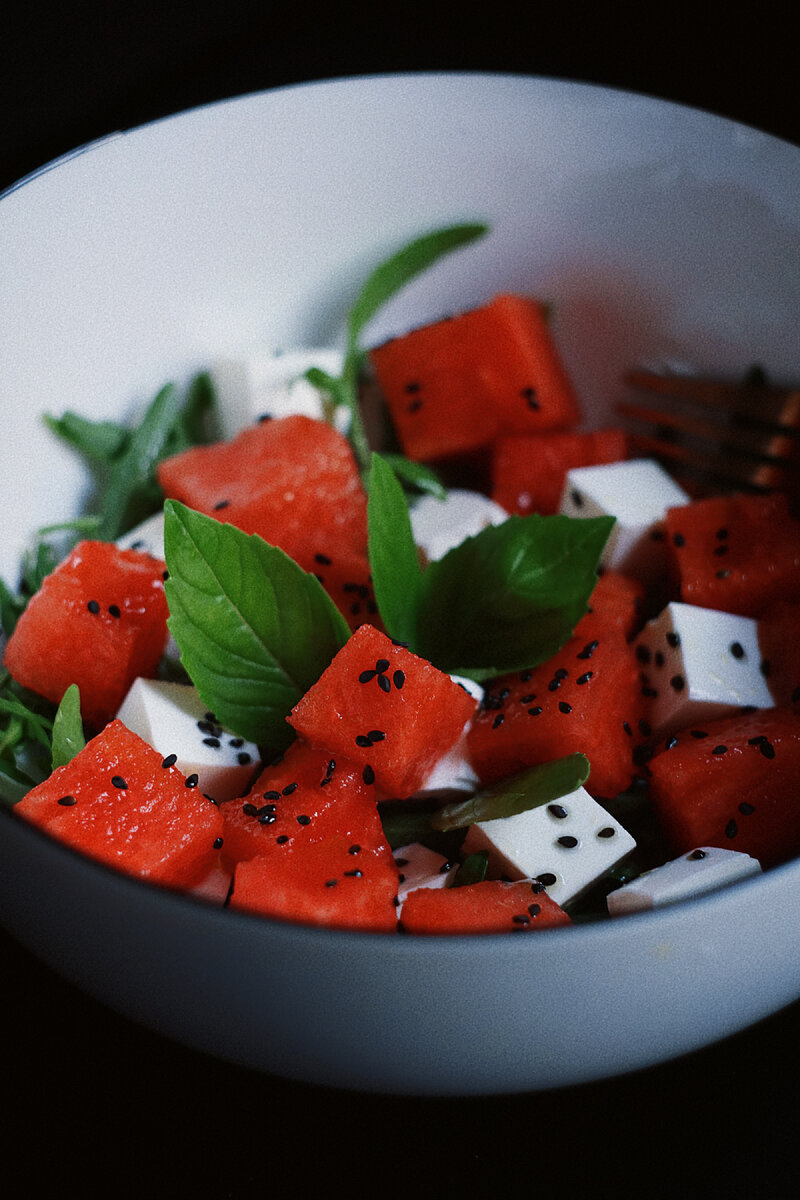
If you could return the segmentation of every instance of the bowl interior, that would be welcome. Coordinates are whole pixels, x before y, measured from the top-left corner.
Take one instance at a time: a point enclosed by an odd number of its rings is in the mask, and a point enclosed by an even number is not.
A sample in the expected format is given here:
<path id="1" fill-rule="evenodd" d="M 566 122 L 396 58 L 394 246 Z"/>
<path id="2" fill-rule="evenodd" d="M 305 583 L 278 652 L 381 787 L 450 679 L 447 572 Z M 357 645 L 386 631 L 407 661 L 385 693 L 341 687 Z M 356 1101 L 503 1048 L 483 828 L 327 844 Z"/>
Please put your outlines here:
<path id="1" fill-rule="evenodd" d="M 0 575 L 13 582 L 20 553 L 38 526 L 73 516 L 83 499 L 84 470 L 44 428 L 43 412 L 125 417 L 140 409 L 167 379 L 182 380 L 217 356 L 258 342 L 283 347 L 340 342 L 348 306 L 368 269 L 406 240 L 441 224 L 486 219 L 491 234 L 408 286 L 366 330 L 371 341 L 510 289 L 540 296 L 553 303 L 554 331 L 591 426 L 609 420 L 624 369 L 642 360 L 737 376 L 758 361 L 778 380 L 798 374 L 796 319 L 800 304 L 800 150 L 726 120 L 644 97 L 578 84 L 513 76 L 425 75 L 363 78 L 288 88 L 219 103 L 106 139 L 0 197 L 0 404 L 7 434 L 0 442 L 0 470 L 6 485 Z M 644 1065 L 724 1035 L 793 998 L 783 926 L 798 888 L 795 864 L 747 886 L 746 917 L 728 895 L 648 917 L 534 939 L 448 939 L 440 946 L 288 928 L 226 914 L 118 880 L 14 825 L 0 846 L 2 920 L 41 954 L 102 998 L 190 1043 L 261 1067 L 327 1083 L 405 1091 L 492 1091 L 551 1086 Z M 230 1006 L 236 1037 L 215 1027 L 198 995 L 198 977 Z M 519 1042 L 533 991 L 547 998 L 535 1039 Z M 60 886 L 58 910 L 32 881 L 51 872 Z M 261 963 L 282 962 L 280 979 L 264 965 L 252 976 L 254 947 Z M 209 946 L 226 968 L 209 974 Z M 91 939 L 80 933 L 101 904 Z M 499 994 L 508 1019 L 495 1022 Z"/>

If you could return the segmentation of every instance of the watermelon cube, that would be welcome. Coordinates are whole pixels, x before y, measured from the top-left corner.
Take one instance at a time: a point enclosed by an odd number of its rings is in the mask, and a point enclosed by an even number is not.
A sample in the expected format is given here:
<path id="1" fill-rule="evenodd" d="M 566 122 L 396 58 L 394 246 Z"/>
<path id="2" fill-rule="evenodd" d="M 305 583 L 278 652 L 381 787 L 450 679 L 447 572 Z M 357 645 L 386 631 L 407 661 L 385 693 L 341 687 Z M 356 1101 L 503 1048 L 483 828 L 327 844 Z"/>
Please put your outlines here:
<path id="1" fill-rule="evenodd" d="M 546 892 L 543 885 L 534 881 L 485 881 L 456 887 L 415 889 L 407 896 L 403 905 L 401 927 L 404 932 L 425 935 L 453 935 L 528 932 L 572 924 L 571 918 Z"/>
<path id="2" fill-rule="evenodd" d="M 113 718 L 136 677 L 154 677 L 167 642 L 167 608 L 164 590 L 164 562 L 142 552 L 118 549 L 113 543 L 82 540 L 59 566 L 47 577 L 22 614 L 7 645 L 4 662 L 12 676 L 25 687 L 57 705 L 70 684 L 78 684 L 82 716 L 89 729 L 98 730 Z"/>
<path id="3" fill-rule="evenodd" d="M 642 581 L 622 572 L 610 569 L 601 569 L 597 582 L 590 596 L 587 611 L 575 627 L 574 636 L 582 638 L 587 642 L 611 630 L 615 630 L 630 640 L 640 629 L 645 609 L 646 589 Z"/>
<path id="4" fill-rule="evenodd" d="M 794 704 L 800 702 L 800 600 L 788 599 L 775 601 L 758 617 L 758 638 L 764 672 L 775 704 L 780 705 Z"/>
<path id="5" fill-rule="evenodd" d="M 549 515 L 558 512 L 567 471 L 574 468 L 622 461 L 628 457 L 628 438 L 623 430 L 616 428 L 588 431 L 569 430 L 534 434 L 505 435 L 498 438 L 493 446 L 491 469 L 491 497 L 508 512 L 523 515 L 534 513 Z"/>
<path id="6" fill-rule="evenodd" d="M 757 859 L 765 868 L 800 854 L 800 806 L 796 800 L 800 791 L 800 716 L 793 709 L 776 707 L 710 721 L 700 730 L 685 730 L 671 737 L 666 747 L 649 760 L 649 788 L 652 801 L 667 842 L 679 854 L 703 845 L 739 850 Z"/>
<path id="7" fill-rule="evenodd" d="M 481 782 L 490 783 L 523 769 L 573 753 L 584 753 L 592 769 L 585 788 L 594 797 L 612 798 L 629 786 L 635 773 L 635 751 L 640 742 L 641 694 L 638 665 L 631 645 L 615 630 L 588 642 L 575 636 L 552 658 L 540 666 L 494 680 L 467 734 L 467 751 Z"/>
<path id="8" fill-rule="evenodd" d="M 174 888 L 189 889 L 209 878 L 217 864 L 224 823 L 219 808 L 171 763 L 118 720 L 113 720 L 65 765 L 56 769 L 47 780 L 30 791 L 14 808 L 14 813 L 88 856 L 131 875 Z"/>
<path id="9" fill-rule="evenodd" d="M 577 400 L 554 342 L 543 304 L 518 296 L 501 293 L 484 306 L 425 325 L 386 342 L 371 351 L 369 357 L 402 447 L 409 458 L 426 461 L 449 457 L 489 446 L 500 433 L 523 433 L 574 427 L 579 417 Z"/>
<path id="10" fill-rule="evenodd" d="M 478 703 L 460 684 L 371 625 L 363 624 L 355 631 L 311 689 L 303 696 L 287 718 L 297 733 L 335 757 L 340 754 L 361 765 L 365 781 L 374 784 L 386 797 L 408 798 L 422 785 L 436 761 L 455 746 Z"/>
<path id="11" fill-rule="evenodd" d="M 262 422 L 246 428 L 231 440 L 193 447 L 159 463 L 157 471 L 159 483 L 167 497 L 177 499 L 191 508 L 265 539 L 294 557 L 300 548 L 307 550 L 310 537 L 317 552 L 332 553 L 334 547 L 364 553 L 367 544 L 366 497 L 354 455 L 345 436 L 326 423 L 300 414 Z"/>
<path id="12" fill-rule="evenodd" d="M 671 509 L 666 516 L 667 544 L 680 598 L 685 602 L 757 618 L 770 604 L 796 597 L 800 591 L 800 522 L 792 516 L 787 496 L 781 492 L 767 495 L 738 494 L 699 500 Z"/>

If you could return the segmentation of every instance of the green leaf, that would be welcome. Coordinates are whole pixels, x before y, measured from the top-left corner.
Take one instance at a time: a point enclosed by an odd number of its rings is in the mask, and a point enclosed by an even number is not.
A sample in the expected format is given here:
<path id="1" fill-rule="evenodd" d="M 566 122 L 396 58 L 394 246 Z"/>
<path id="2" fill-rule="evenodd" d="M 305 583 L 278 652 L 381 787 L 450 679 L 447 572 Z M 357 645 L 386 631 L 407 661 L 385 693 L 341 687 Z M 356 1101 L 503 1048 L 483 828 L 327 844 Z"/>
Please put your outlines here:
<path id="1" fill-rule="evenodd" d="M 584 754 L 577 753 L 546 763 L 537 765 L 480 790 L 467 799 L 444 806 L 431 816 L 432 828 L 442 831 L 449 831 L 480 822 L 509 817 L 552 802 L 582 786 L 589 777 L 590 765 Z"/>
<path id="2" fill-rule="evenodd" d="M 85 745 L 84 731 L 81 717 L 79 688 L 76 684 L 71 684 L 66 690 L 59 705 L 53 722 L 51 764 L 53 770 L 69 762 Z"/>
<path id="3" fill-rule="evenodd" d="M 388 453 L 384 451 L 381 458 L 390 466 L 404 487 L 413 491 L 428 494 L 442 500 L 447 498 L 447 490 L 434 470 L 426 464 L 409 459 L 398 453 Z"/>
<path id="4" fill-rule="evenodd" d="M 483 881 L 486 877 L 489 861 L 488 850 L 479 850 L 467 856 L 459 866 L 450 886 L 457 887 L 468 885 Z"/>
<path id="5" fill-rule="evenodd" d="M 46 413 L 43 420 L 52 431 L 78 451 L 87 459 L 92 461 L 111 462 L 124 450 L 130 438 L 130 431 L 115 422 L 104 420 L 95 421 L 68 410 L 59 419 Z"/>
<path id="6" fill-rule="evenodd" d="M 613 517 L 573 518 L 564 515 L 544 516 L 536 514 L 526 517 L 512 516 L 500 525 L 488 527 L 428 565 L 423 574 L 418 609 L 416 652 L 443 670 L 481 681 L 506 672 L 533 667 L 551 657 L 570 637 L 575 626 L 587 609 L 589 597 L 597 580 L 597 566 L 614 521 Z"/>
<path id="7" fill-rule="evenodd" d="M 243 737 L 277 753 L 290 743 L 294 734 L 284 718 L 325 669 L 350 635 L 346 621 L 315 577 L 305 572 L 279 548 L 170 500 L 165 505 L 165 549 L 168 577 L 165 587 L 170 612 L 169 627 L 181 651 L 181 661 L 204 701 L 219 721 Z"/>
<path id="8" fill-rule="evenodd" d="M 360 413 L 358 385 L 366 354 L 360 342 L 363 329 L 385 303 L 415 277 L 433 265 L 438 259 L 484 235 L 489 229 L 485 223 L 460 223 L 436 230 L 411 241 L 377 266 L 367 278 L 348 313 L 345 354 L 341 377 L 335 378 L 316 368 L 312 368 L 304 374 L 308 380 L 329 393 L 336 404 L 344 405 L 350 410 L 351 418 L 348 435 L 360 468 L 365 472 L 369 466 L 370 450 Z"/>
<path id="9" fill-rule="evenodd" d="M 393 638 L 408 643 L 411 648 L 415 647 L 418 609 L 422 583 L 422 574 L 412 531 L 405 495 L 391 467 L 377 454 L 373 452 L 368 485 L 368 553 L 375 597 L 381 617 L 387 630 Z"/>

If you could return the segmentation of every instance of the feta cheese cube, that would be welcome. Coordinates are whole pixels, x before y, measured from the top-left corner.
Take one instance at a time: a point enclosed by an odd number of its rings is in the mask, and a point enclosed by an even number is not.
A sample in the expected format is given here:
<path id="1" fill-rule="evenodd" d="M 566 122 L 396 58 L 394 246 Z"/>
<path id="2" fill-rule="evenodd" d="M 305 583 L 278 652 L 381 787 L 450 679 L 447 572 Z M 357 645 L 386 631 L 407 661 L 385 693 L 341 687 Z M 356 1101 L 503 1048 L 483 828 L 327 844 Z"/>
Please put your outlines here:
<path id="1" fill-rule="evenodd" d="M 148 553 L 159 559 L 163 560 L 165 556 L 164 547 L 164 513 L 162 508 L 116 540 L 117 547 L 121 549 L 131 549 L 144 553 Z"/>
<path id="2" fill-rule="evenodd" d="M 463 845 L 464 853 L 486 850 L 489 856 L 489 872 L 491 876 L 515 880 L 530 878 L 545 884 L 548 895 L 562 906 L 587 889 L 636 847 L 635 839 L 582 787 L 556 801 L 536 807 L 516 815 L 477 823 L 469 827 Z"/>
<path id="3" fill-rule="evenodd" d="M 419 888 L 443 888 L 450 883 L 457 870 L 457 864 L 450 863 L 446 858 L 420 843 L 412 843 L 393 850 L 393 856 L 399 870 L 398 903 L 398 915 L 405 899 L 410 892 Z"/>
<path id="4" fill-rule="evenodd" d="M 193 686 L 175 682 L 139 678 L 132 685 L 117 714 L 122 722 L 165 756 L 176 754 L 176 767 L 187 777 L 196 775 L 198 789 L 220 802 L 245 794 L 260 763 L 258 747 L 224 729 L 207 710 L 206 706 Z"/>
<path id="5" fill-rule="evenodd" d="M 482 493 L 467 489 L 451 489 L 444 500 L 431 495 L 421 496 L 410 509 L 410 518 L 414 540 L 429 561 L 436 561 L 468 537 L 478 533 L 488 526 L 500 524 L 510 516 L 505 509 Z"/>
<path id="6" fill-rule="evenodd" d="M 656 461 L 648 459 L 633 459 L 620 462 L 571 469 L 566 475 L 559 508 L 560 513 L 574 517 L 614 516 L 616 521 L 602 554 L 601 565 L 627 573 L 647 582 L 658 577 L 664 566 L 663 536 L 659 526 L 669 508 L 688 503 L 689 497 Z"/>
<path id="7" fill-rule="evenodd" d="M 211 366 L 209 372 L 217 398 L 222 437 L 230 439 L 242 429 L 264 416 L 277 417 L 298 414 L 320 419 L 324 417 L 322 392 L 303 377 L 310 367 L 318 367 L 335 377 L 342 372 L 343 352 L 327 348 L 305 348 L 284 352 L 256 348 L 240 357 L 219 358 Z M 338 423 L 339 427 L 349 415 L 345 412 Z"/>
<path id="8" fill-rule="evenodd" d="M 674 601 L 643 628 L 635 643 L 637 656 L 641 664 L 644 685 L 645 717 L 656 736 L 734 712 L 739 706 L 771 707 L 774 702 L 762 672 L 756 620 L 746 617 Z"/>
<path id="9" fill-rule="evenodd" d="M 606 899 L 608 911 L 612 915 L 643 911 L 709 892 L 761 872 L 760 862 L 745 853 L 714 847 L 699 847 L 676 859 L 648 871 L 609 894 Z"/>

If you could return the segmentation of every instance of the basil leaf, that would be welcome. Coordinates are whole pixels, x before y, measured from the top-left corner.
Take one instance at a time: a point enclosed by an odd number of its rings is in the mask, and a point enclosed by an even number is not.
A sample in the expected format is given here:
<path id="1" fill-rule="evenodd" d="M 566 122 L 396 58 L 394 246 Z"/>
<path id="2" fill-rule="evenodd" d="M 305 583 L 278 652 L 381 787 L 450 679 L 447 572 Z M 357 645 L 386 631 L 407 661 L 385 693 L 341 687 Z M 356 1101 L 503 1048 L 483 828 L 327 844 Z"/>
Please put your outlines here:
<path id="1" fill-rule="evenodd" d="M 438 499 L 444 500 L 447 496 L 447 490 L 440 480 L 436 472 L 426 464 L 409 459 L 399 453 L 388 453 L 384 451 L 382 455 L 383 459 L 393 470 L 403 486 L 414 491 L 432 495 Z"/>
<path id="2" fill-rule="evenodd" d="M 467 856 L 458 868 L 450 886 L 459 887 L 481 882 L 486 878 L 489 860 L 488 850 L 479 850 Z"/>
<path id="3" fill-rule="evenodd" d="M 368 485 L 368 554 L 376 603 L 387 631 L 395 639 L 415 645 L 419 599 L 422 582 L 422 574 L 404 493 L 392 469 L 377 453 L 373 452 Z"/>
<path id="4" fill-rule="evenodd" d="M 428 565 L 424 572 L 418 606 L 416 652 L 445 671 L 480 681 L 512 671 L 532 667 L 550 658 L 564 644 L 587 609 L 589 597 L 596 582 L 599 559 L 614 522 L 614 517 L 578 518 L 534 514 L 526 517 L 512 516 L 500 525 L 488 527 Z"/>
<path id="5" fill-rule="evenodd" d="M 590 773 L 590 763 L 583 754 L 575 753 L 550 762 L 534 766 L 480 790 L 467 799 L 443 807 L 431 816 L 432 828 L 442 831 L 449 831 L 477 823 L 516 815 L 551 802 L 578 789 L 586 782 Z"/>
<path id="6" fill-rule="evenodd" d="M 53 723 L 51 765 L 53 770 L 69 762 L 85 746 L 85 741 L 80 706 L 80 693 L 76 684 L 71 684 L 66 690 L 57 709 Z"/>
<path id="7" fill-rule="evenodd" d="M 481 237 L 489 230 L 485 223 L 464 223 L 439 229 L 415 239 L 406 245 L 378 266 L 367 279 L 349 314 L 347 326 L 349 350 L 355 346 L 364 327 L 376 314 L 382 305 L 406 284 L 444 255 Z"/>
<path id="8" fill-rule="evenodd" d="M 168 575 L 165 587 L 170 614 L 168 625 L 181 651 L 181 661 L 205 703 L 220 722 L 238 734 L 277 754 L 292 741 L 294 734 L 284 718 L 327 666 L 350 635 L 348 624 L 315 577 L 305 572 L 284 552 L 261 539 L 169 500 L 165 505 L 165 551 Z"/>

